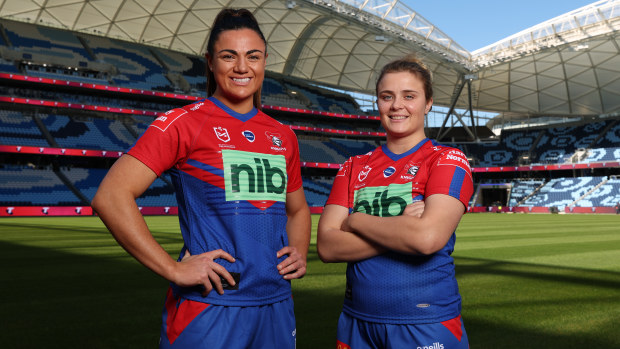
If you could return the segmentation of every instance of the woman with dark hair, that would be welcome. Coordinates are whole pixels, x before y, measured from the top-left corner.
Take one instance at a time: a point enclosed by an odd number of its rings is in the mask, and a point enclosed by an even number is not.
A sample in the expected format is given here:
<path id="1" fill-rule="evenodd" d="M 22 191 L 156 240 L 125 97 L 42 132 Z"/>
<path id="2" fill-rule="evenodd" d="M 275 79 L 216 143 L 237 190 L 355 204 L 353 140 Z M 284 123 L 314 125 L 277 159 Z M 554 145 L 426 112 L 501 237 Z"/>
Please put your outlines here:
<path id="1" fill-rule="evenodd" d="M 452 257 L 455 241 L 455 230 L 466 209 L 473 190 L 471 171 L 466 157 L 460 150 L 439 144 L 425 137 L 424 120 L 433 103 L 431 72 L 422 62 L 411 56 L 388 63 L 380 73 L 376 86 L 377 100 L 382 125 L 386 130 L 387 142 L 372 152 L 348 159 L 338 172 L 318 226 L 317 247 L 320 258 L 325 262 L 347 262 L 347 280 L 343 310 L 338 323 L 337 339 L 339 348 L 468 348 L 468 340 L 461 318 L 461 303 Z"/>
<path id="2" fill-rule="evenodd" d="M 207 45 L 208 99 L 166 112 L 154 121 L 131 149 L 114 164 L 102 182 L 91 204 L 119 244 L 140 262 L 170 282 L 163 312 L 160 348 L 295 348 L 296 334 L 290 280 L 302 277 L 306 271 L 306 259 L 310 236 L 310 214 L 302 187 L 297 139 L 293 131 L 260 111 L 260 90 L 264 77 L 267 53 L 266 41 L 252 13 L 247 10 L 224 9 L 215 18 Z M 179 219 L 184 245 L 177 260 L 173 260 L 152 235 L 134 201 L 165 171 L 169 171 L 175 188 L 179 211 Z"/>

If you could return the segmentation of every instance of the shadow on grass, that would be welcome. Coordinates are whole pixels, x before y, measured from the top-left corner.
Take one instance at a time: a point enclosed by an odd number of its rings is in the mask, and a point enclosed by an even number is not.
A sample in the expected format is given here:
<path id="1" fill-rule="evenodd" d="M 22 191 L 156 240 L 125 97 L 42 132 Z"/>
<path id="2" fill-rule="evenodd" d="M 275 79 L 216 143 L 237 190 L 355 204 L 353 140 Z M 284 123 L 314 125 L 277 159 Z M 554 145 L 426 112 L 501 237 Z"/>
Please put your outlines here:
<path id="1" fill-rule="evenodd" d="M 0 278 L 2 285 L 0 292 L 3 302 L 0 312 L 3 323 L 2 348 L 91 348 L 154 347 L 158 346 L 161 313 L 167 282 L 149 271 L 129 257 L 125 259 L 100 257 L 66 253 L 51 249 L 25 246 L 0 241 Z"/>
<path id="2" fill-rule="evenodd" d="M 100 247 L 119 248 L 105 229 L 69 226 L 40 227 L 23 224 L 24 233 L 31 229 L 61 232 L 69 230 L 82 240 L 76 248 L 90 247 L 94 253 L 75 254 L 54 248 L 28 246 L 0 240 L 0 295 L 3 300 L 0 312 L 3 323 L 2 347 L 11 348 L 155 348 L 158 343 L 162 308 L 167 282 L 145 268 L 121 250 L 112 254 L 98 253 Z M 605 298 L 618 294 L 620 287 L 619 273 L 493 261 L 461 257 L 456 259 L 457 275 L 464 298 L 463 315 L 472 348 L 620 348 L 620 340 L 609 322 L 601 322 L 594 330 L 587 313 L 593 306 L 608 307 L 610 312 L 619 315 L 618 298 Z M 301 349 L 334 348 L 337 320 L 341 310 L 344 290 L 344 264 L 324 264 L 318 260 L 314 244 L 308 257 L 308 273 L 304 279 L 293 281 L 298 337 L 297 347 Z M 531 326 L 531 322 L 540 322 L 548 308 L 558 305 L 578 314 L 582 311 L 585 325 L 582 332 L 573 330 L 550 330 L 544 326 Z M 180 235 L 154 234 L 158 240 L 170 243 L 175 254 L 181 241 Z M 553 296 L 553 285 L 557 285 L 557 293 L 567 293 L 557 297 L 558 304 L 549 304 L 548 296 Z M 581 289 L 598 291 L 594 293 L 578 294 Z M 472 302 L 474 292 L 484 299 Z M 73 236 L 63 236 L 68 247 Z M 513 281 L 503 284 L 505 277 L 514 277 Z M 525 285 L 523 280 L 531 280 L 533 284 Z M 9 229 L 21 229 L 17 224 Z M 489 302 L 483 301 L 488 294 Z M 91 235 L 93 242 L 86 240 Z"/>
<path id="3" fill-rule="evenodd" d="M 463 315 L 472 348 L 620 348 L 620 338 L 613 326 L 620 314 L 620 273 L 611 271 L 499 261 L 462 257 L 455 258 L 457 278 L 463 298 Z"/>

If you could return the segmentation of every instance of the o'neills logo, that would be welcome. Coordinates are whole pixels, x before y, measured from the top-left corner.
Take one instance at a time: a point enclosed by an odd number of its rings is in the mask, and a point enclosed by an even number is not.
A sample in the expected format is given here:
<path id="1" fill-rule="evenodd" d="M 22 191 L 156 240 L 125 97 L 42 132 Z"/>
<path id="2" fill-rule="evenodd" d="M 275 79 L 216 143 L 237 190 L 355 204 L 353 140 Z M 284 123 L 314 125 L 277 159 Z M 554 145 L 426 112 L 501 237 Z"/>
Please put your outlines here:
<path id="1" fill-rule="evenodd" d="M 372 169 L 370 166 L 366 165 L 359 173 L 358 175 L 358 179 L 360 182 L 364 181 L 369 173 Z"/>
<path id="2" fill-rule="evenodd" d="M 267 200 L 284 202 L 286 197 L 287 176 L 285 156 L 279 155 L 256 153 L 226 149 L 222 151 L 224 167 L 224 177 L 225 183 L 226 201 L 245 200 L 251 200 L 262 201 Z"/>
<path id="3" fill-rule="evenodd" d="M 217 138 L 222 141 L 224 142 L 228 142 L 230 141 L 230 137 L 228 132 L 226 128 L 220 127 L 213 127 L 215 133 Z"/>
<path id="4" fill-rule="evenodd" d="M 361 212 L 377 216 L 384 217 L 397 216 L 403 213 L 407 205 L 413 202 L 412 197 L 412 183 L 405 183 L 403 184 L 392 184 L 388 186 L 366 187 L 358 190 L 354 192 L 354 203 L 353 212 Z"/>
<path id="5" fill-rule="evenodd" d="M 444 345 L 438 342 L 435 342 L 431 345 L 425 346 L 427 345 L 421 346 L 417 346 L 417 348 L 415 349 L 444 349 Z"/>

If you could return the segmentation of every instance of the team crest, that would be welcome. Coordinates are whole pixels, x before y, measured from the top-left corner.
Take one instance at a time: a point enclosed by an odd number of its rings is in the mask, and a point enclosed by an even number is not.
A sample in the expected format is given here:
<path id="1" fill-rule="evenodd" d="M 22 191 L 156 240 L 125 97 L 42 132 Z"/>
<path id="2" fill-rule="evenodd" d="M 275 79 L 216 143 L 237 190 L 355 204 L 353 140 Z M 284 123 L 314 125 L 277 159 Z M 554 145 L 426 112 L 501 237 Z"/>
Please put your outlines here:
<path id="1" fill-rule="evenodd" d="M 369 173 L 372 169 L 370 166 L 367 165 L 359 172 L 358 177 L 358 181 L 362 182 L 363 181 L 364 181 Z"/>
<path id="2" fill-rule="evenodd" d="M 217 138 L 222 141 L 224 142 L 228 142 L 230 141 L 230 137 L 228 132 L 226 128 L 220 127 L 213 127 L 215 133 Z"/>
<path id="3" fill-rule="evenodd" d="M 419 166 L 412 166 L 407 170 L 407 174 L 412 176 L 413 178 L 416 175 L 419 169 Z"/>
<path id="4" fill-rule="evenodd" d="M 246 130 L 242 132 L 243 136 L 250 142 L 253 143 L 255 139 L 255 136 L 253 132 L 248 130 Z"/>
<path id="5" fill-rule="evenodd" d="M 265 132 L 266 136 L 270 139 L 273 145 L 277 147 L 282 147 L 283 142 L 280 135 L 275 133 Z"/>

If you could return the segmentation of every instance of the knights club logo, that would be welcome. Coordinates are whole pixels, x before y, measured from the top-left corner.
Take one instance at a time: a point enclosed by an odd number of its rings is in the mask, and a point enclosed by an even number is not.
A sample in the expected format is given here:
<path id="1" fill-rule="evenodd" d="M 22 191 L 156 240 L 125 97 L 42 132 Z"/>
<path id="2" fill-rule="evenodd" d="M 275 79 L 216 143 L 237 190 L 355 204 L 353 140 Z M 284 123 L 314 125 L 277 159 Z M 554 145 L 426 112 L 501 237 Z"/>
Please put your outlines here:
<path id="1" fill-rule="evenodd" d="M 281 137 L 279 134 L 275 133 L 266 132 L 266 136 L 271 140 L 273 145 L 277 147 L 281 147 L 283 143 L 282 139 L 279 137 Z"/>
<path id="2" fill-rule="evenodd" d="M 420 166 L 415 166 L 411 166 L 407 171 L 407 174 L 413 176 L 415 176 L 417 174 L 419 167 Z"/>
<path id="3" fill-rule="evenodd" d="M 215 133 L 217 138 L 222 141 L 224 142 L 228 142 L 230 141 L 230 137 L 228 132 L 226 128 L 222 127 L 213 127 Z"/>

